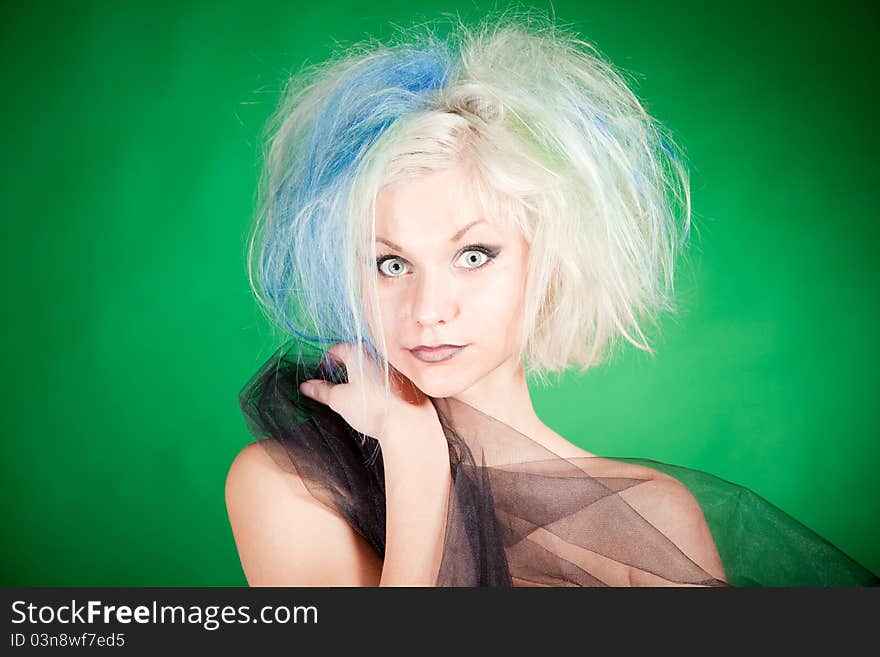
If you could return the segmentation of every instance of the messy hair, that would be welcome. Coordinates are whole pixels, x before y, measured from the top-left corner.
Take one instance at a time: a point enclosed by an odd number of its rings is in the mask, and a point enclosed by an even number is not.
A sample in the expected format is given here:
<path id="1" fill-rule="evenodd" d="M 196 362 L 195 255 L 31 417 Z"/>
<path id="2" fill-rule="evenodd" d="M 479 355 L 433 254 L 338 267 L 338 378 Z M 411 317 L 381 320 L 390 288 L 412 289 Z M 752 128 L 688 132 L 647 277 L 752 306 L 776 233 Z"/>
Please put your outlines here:
<path id="1" fill-rule="evenodd" d="M 576 364 L 582 372 L 603 361 L 619 338 L 653 354 L 642 324 L 656 324 L 660 312 L 674 310 L 673 270 L 692 223 L 688 177 L 681 153 L 663 127 L 647 113 L 622 76 L 592 45 L 541 15 L 506 12 L 469 27 L 457 19 L 443 38 L 428 24 L 401 30 L 384 43 L 373 39 L 347 48 L 322 64 L 308 66 L 291 76 L 267 130 L 259 206 L 247 253 L 251 287 L 272 323 L 306 345 L 322 348 L 340 341 L 366 345 L 389 372 L 378 304 L 375 256 L 375 200 L 384 186 L 457 165 L 466 167 L 480 203 L 494 219 L 516 224 L 531 247 L 519 354 L 529 373 L 543 380 Z"/>

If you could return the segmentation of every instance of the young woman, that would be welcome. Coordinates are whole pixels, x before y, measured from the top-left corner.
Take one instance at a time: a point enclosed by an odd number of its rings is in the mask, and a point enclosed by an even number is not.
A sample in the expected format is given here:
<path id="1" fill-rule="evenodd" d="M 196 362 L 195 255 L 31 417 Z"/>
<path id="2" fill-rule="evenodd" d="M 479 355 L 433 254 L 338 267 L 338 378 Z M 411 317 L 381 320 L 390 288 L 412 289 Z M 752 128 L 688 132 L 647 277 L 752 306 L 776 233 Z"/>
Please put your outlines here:
<path id="1" fill-rule="evenodd" d="M 673 270 L 691 223 L 687 171 L 667 134 L 644 110 L 619 74 L 587 44 L 544 21 L 501 17 L 471 30 L 459 24 L 445 40 L 423 31 L 388 44 L 366 44 L 293 77 L 271 127 L 259 218 L 250 243 L 251 280 L 259 302 L 293 340 L 268 361 L 240 393 L 241 406 L 256 441 L 242 450 L 230 468 L 225 496 L 245 576 L 251 585 L 492 586 L 807 584 L 872 584 L 876 578 L 841 552 L 751 491 L 700 472 L 645 460 L 600 458 L 547 428 L 532 406 L 526 376 L 544 381 L 574 364 L 584 370 L 602 361 L 620 337 L 650 352 L 642 326 L 673 305 Z"/>

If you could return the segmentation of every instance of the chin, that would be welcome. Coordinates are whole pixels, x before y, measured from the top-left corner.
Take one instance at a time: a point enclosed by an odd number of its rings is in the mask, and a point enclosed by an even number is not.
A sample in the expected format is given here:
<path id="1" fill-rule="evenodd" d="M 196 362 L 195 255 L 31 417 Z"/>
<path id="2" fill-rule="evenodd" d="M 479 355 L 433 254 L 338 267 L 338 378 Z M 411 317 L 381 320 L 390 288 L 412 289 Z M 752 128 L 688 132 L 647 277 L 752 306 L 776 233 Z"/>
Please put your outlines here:
<path id="1" fill-rule="evenodd" d="M 441 398 L 452 397 L 460 393 L 470 387 L 473 383 L 470 378 L 466 379 L 460 375 L 438 374 L 433 374 L 429 372 L 412 372 L 403 372 L 425 395 L 435 398 Z"/>
<path id="2" fill-rule="evenodd" d="M 449 396 L 459 390 L 459 387 L 452 382 L 429 376 L 418 376 L 407 374 L 408 377 L 421 392 L 430 397 L 440 398 Z"/>

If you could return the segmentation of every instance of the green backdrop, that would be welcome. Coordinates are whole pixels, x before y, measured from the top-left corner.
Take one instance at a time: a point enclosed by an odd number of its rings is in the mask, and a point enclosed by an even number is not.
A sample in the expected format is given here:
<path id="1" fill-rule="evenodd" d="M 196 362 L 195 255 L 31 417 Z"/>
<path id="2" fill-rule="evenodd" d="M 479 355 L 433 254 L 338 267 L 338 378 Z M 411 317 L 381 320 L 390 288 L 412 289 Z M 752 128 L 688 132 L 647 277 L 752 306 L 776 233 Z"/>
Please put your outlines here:
<path id="1" fill-rule="evenodd" d="M 277 345 L 250 297 L 244 265 L 244 237 L 254 205 L 262 124 L 272 109 L 286 72 L 325 57 L 336 43 L 389 34 L 388 22 L 405 24 L 455 10 L 470 18 L 492 5 L 473 1 L 412 2 L 151 2 L 3 3 L 0 33 L 3 235 L 4 305 L 2 451 L 2 585 L 245 585 L 225 511 L 224 478 L 234 455 L 250 440 L 236 403 L 238 390 Z M 681 313 L 666 317 L 653 359 L 633 349 L 555 390 L 533 389 L 537 411 L 552 428 L 592 451 L 611 456 L 641 456 L 702 469 L 753 488 L 876 572 L 880 571 L 880 453 L 877 404 L 878 241 L 877 12 L 846 3 L 684 2 L 662 8 L 652 1 L 554 1 L 555 14 L 593 42 L 617 65 L 640 76 L 636 91 L 650 111 L 670 128 L 690 156 L 696 229 L 691 265 L 680 277 Z"/>

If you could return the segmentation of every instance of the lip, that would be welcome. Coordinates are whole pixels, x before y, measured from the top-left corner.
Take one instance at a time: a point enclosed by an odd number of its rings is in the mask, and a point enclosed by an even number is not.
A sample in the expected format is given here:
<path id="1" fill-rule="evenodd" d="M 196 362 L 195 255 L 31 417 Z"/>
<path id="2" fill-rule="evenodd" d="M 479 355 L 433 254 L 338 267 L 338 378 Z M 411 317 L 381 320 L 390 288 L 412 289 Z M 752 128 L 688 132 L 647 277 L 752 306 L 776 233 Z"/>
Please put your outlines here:
<path id="1" fill-rule="evenodd" d="M 440 345 L 436 347 L 426 347 L 422 346 L 415 348 L 409 350 L 415 358 L 423 362 L 430 363 L 436 363 L 448 361 L 462 351 L 468 345 Z"/>

